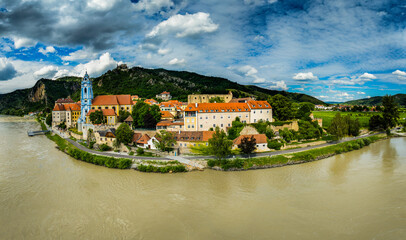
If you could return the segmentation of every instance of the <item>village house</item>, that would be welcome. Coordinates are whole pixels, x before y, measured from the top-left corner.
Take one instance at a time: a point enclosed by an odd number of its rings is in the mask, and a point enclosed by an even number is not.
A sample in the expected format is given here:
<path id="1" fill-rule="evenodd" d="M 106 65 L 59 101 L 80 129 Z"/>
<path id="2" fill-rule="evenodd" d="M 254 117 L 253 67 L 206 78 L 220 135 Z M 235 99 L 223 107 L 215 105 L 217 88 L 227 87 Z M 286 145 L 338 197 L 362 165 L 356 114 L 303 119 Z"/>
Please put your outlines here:
<path id="1" fill-rule="evenodd" d="M 227 103 L 231 101 L 233 97 L 231 90 L 228 94 L 194 94 L 188 95 L 188 104 L 195 103 L 209 103 L 211 98 L 218 98 L 216 97 L 223 99 L 225 103 Z"/>
<path id="2" fill-rule="evenodd" d="M 54 127 L 62 123 L 63 122 L 65 122 L 67 128 L 70 128 L 76 126 L 78 118 L 80 117 L 81 109 L 80 104 L 76 103 L 72 100 L 63 99 L 62 102 L 59 98 L 56 102 L 56 103 L 52 112 L 52 127 Z"/>
<path id="3" fill-rule="evenodd" d="M 261 120 L 272 122 L 272 108 L 268 102 L 264 101 L 250 101 L 246 103 L 199 103 L 190 104 L 185 108 L 184 127 L 184 131 L 207 131 L 210 129 L 214 129 L 217 127 L 224 130 L 228 127 L 231 127 L 232 122 L 238 117 L 242 123 L 255 123 Z"/>
<path id="4" fill-rule="evenodd" d="M 214 131 L 185 131 L 181 132 L 173 132 L 176 142 L 175 148 L 178 148 L 180 153 L 190 153 L 190 148 L 193 147 L 204 146 L 208 146 L 208 140 L 213 137 L 212 136 L 214 132 Z"/>
<path id="5" fill-rule="evenodd" d="M 116 125 L 117 121 L 117 116 L 114 110 L 115 109 L 104 109 L 98 110 L 100 109 L 94 110 L 96 109 L 91 109 L 86 116 L 86 123 L 89 124 L 91 123 L 90 118 L 90 114 L 95 112 L 98 111 L 102 111 L 104 117 L 106 121 L 105 125 L 114 126 Z"/>
<path id="6" fill-rule="evenodd" d="M 110 109 L 114 110 L 114 111 L 118 117 L 119 116 L 119 112 L 120 110 L 127 111 L 131 113 L 132 111 L 133 102 L 131 98 L 131 95 L 101 95 L 96 97 L 95 97 L 92 102 L 91 109 L 95 110 Z"/>
<path id="7" fill-rule="evenodd" d="M 173 97 L 170 95 L 170 92 L 165 91 L 157 95 L 156 96 L 157 99 L 161 99 L 165 101 L 169 100 Z"/>
<path id="8" fill-rule="evenodd" d="M 238 149 L 238 145 L 240 145 L 242 139 L 247 137 L 250 139 L 252 136 L 256 141 L 256 148 L 255 152 L 260 152 L 269 151 L 271 150 L 267 147 L 268 141 L 267 143 L 267 138 L 265 134 L 251 134 L 249 135 L 241 135 L 234 140 L 233 142 L 232 149 Z"/>
<path id="9" fill-rule="evenodd" d="M 163 120 L 157 123 L 156 128 L 157 131 L 161 130 L 174 131 L 180 131 L 184 129 L 184 120 L 182 119 L 178 119 L 180 120 L 172 120 L 174 121 L 167 120 Z"/>
<path id="10" fill-rule="evenodd" d="M 144 100 L 144 102 L 150 105 L 155 105 L 159 104 L 159 102 L 153 99 L 148 99 Z"/>
<path id="11" fill-rule="evenodd" d="M 115 134 L 116 129 L 114 128 L 109 128 L 111 129 L 95 131 L 94 133 L 96 142 L 96 144 L 100 145 L 105 144 L 111 147 L 113 147 L 113 143 L 116 137 Z"/>
<path id="12" fill-rule="evenodd" d="M 161 111 L 161 120 L 173 120 L 175 118 L 174 115 L 173 115 L 168 111 Z"/>
<path id="13" fill-rule="evenodd" d="M 159 105 L 161 111 L 167 111 L 171 113 L 174 117 L 182 117 L 184 108 L 186 108 L 186 105 L 182 102 L 177 101 L 179 100 L 172 100 L 165 102 L 161 102 Z"/>

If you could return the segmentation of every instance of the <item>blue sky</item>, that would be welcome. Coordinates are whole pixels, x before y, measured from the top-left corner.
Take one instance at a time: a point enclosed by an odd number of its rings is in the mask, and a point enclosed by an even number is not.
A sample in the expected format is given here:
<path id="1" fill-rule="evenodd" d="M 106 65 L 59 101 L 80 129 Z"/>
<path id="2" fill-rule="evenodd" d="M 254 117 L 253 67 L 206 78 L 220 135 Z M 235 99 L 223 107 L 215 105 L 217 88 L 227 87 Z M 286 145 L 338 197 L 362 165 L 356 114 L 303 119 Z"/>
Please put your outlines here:
<path id="1" fill-rule="evenodd" d="M 121 63 L 149 68 L 162 68 L 195 72 L 206 75 L 224 77 L 243 84 L 253 84 L 264 88 L 306 93 L 325 101 L 345 101 L 373 96 L 406 92 L 406 5 L 405 1 L 377 0 L 315 0 L 311 1 L 253 0 L 194 1 L 180 0 L 85 0 L 81 1 L 61 0 L 0 0 L 0 93 L 6 93 L 18 89 L 32 87 L 39 78 L 55 78 L 68 75 L 83 76 L 86 69 L 93 78 Z"/>

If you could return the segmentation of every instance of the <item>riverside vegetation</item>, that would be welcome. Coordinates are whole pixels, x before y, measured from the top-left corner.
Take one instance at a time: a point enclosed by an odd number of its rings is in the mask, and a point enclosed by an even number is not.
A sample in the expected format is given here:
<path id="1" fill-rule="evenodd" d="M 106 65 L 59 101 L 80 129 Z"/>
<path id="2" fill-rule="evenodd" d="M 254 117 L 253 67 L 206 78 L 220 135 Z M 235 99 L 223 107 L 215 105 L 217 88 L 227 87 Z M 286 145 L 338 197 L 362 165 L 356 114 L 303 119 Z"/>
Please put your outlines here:
<path id="1" fill-rule="evenodd" d="M 243 159 L 237 158 L 232 160 L 224 159 L 209 159 L 207 163 L 209 167 L 216 170 L 233 171 L 255 169 L 270 168 L 303 163 L 322 159 L 350 151 L 359 149 L 381 139 L 385 138 L 382 134 L 368 137 L 321 148 L 309 150 L 301 152 L 289 154 L 283 154 L 270 157 L 263 157 Z"/>

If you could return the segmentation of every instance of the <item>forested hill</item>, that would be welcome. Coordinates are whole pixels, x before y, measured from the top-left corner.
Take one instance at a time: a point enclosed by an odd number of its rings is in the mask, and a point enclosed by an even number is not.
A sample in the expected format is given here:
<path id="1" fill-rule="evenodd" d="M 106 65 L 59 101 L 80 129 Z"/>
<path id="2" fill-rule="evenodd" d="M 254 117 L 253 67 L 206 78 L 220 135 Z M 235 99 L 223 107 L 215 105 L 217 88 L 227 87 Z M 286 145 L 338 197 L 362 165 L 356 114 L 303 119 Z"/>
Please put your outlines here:
<path id="1" fill-rule="evenodd" d="M 223 78 L 205 76 L 194 73 L 182 71 L 171 71 L 163 69 L 147 69 L 139 67 L 134 67 L 129 69 L 122 65 L 114 69 L 109 71 L 99 77 L 92 79 L 93 83 L 94 96 L 106 94 L 127 94 L 138 95 L 143 98 L 151 98 L 164 91 L 169 91 L 174 98 L 183 101 L 187 101 L 187 95 L 195 93 L 227 93 L 232 90 L 234 97 L 243 97 L 254 96 L 258 99 L 266 100 L 269 97 L 277 94 L 281 94 L 296 102 L 311 102 L 315 104 L 323 104 L 325 103 L 307 94 L 292 93 L 284 91 L 271 90 L 249 85 L 242 85 Z M 80 78 L 72 77 L 66 77 L 55 80 L 51 80 L 43 79 L 39 80 L 33 88 L 15 91 L 7 94 L 0 94 L 0 114 L 20 114 L 38 110 L 48 107 L 52 108 L 56 99 L 70 96 L 72 98 L 77 101 L 80 99 Z"/>
<path id="2" fill-rule="evenodd" d="M 265 100 L 270 96 L 281 94 L 291 99 L 296 102 L 311 102 L 317 104 L 323 104 L 325 103 L 311 96 L 304 94 L 292 93 L 284 91 L 271 90 L 249 85 L 242 85 L 223 78 L 205 76 L 190 72 L 182 71 L 171 71 L 163 69 L 148 69 L 137 67 L 129 69 L 123 67 L 119 67 L 108 72 L 97 78 L 93 79 L 93 88 L 95 95 L 110 94 L 135 94 L 145 98 L 151 98 L 164 91 L 169 91 L 174 98 L 183 101 L 187 101 L 187 95 L 197 93 L 227 93 L 231 90 L 235 97 L 242 97 L 255 96 L 259 99 Z"/>
<path id="3" fill-rule="evenodd" d="M 371 106 L 382 105 L 382 101 L 383 97 L 381 96 L 377 96 L 375 97 L 368 98 L 362 99 L 354 100 L 346 102 L 343 104 L 354 105 L 364 105 Z M 399 104 L 400 106 L 405 107 L 406 107 L 406 94 L 396 94 L 395 96 L 394 94 L 395 100 L 395 102 Z"/>

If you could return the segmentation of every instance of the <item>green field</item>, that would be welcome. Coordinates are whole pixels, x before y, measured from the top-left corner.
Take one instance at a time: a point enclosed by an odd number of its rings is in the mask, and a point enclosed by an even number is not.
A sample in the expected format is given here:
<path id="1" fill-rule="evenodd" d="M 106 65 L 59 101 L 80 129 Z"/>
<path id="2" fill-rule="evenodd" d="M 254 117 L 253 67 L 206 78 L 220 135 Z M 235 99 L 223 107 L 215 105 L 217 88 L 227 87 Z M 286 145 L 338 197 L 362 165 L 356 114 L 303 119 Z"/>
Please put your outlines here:
<path id="1" fill-rule="evenodd" d="M 350 115 L 352 119 L 358 118 L 361 128 L 368 128 L 369 120 L 373 115 L 378 115 L 383 113 L 369 112 L 339 112 L 342 116 Z M 323 127 L 328 128 L 331 124 L 332 120 L 338 112 L 335 111 L 314 111 L 313 114 L 315 118 L 322 118 L 323 120 Z M 406 118 L 406 113 L 404 112 L 400 114 L 400 119 Z"/>

